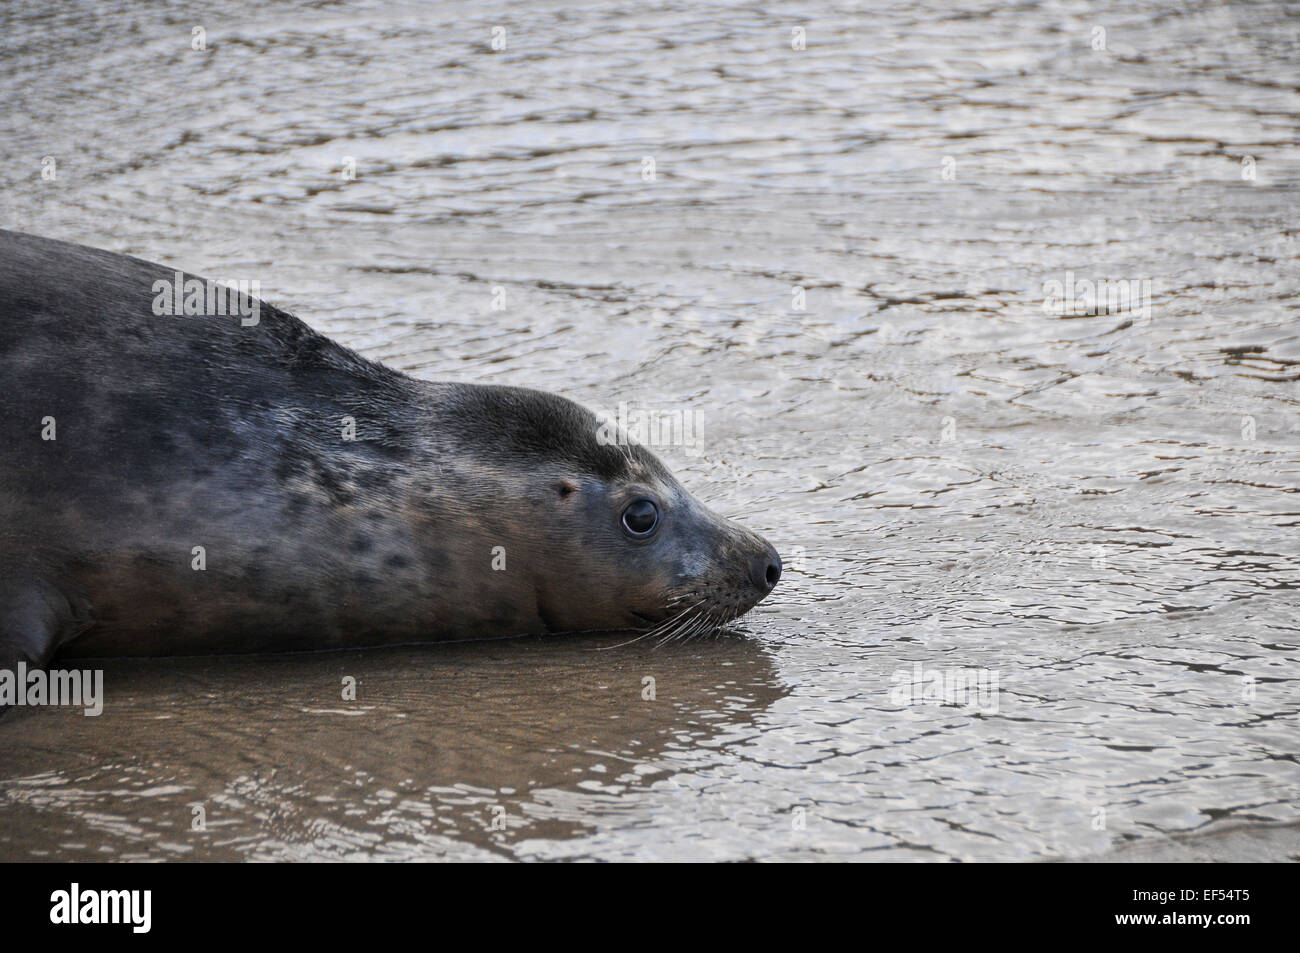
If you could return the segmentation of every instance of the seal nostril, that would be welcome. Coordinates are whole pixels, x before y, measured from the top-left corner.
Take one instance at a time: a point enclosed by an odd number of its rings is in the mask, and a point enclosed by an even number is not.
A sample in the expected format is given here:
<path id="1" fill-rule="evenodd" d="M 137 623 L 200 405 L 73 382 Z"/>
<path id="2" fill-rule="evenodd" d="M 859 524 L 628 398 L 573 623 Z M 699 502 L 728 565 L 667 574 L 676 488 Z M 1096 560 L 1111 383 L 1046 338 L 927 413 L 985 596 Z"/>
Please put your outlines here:
<path id="1" fill-rule="evenodd" d="M 766 579 L 769 589 L 775 587 L 781 576 L 781 565 L 774 563 L 768 566 L 766 572 Z"/>
<path id="2" fill-rule="evenodd" d="M 761 553 L 756 553 L 751 564 L 751 578 L 753 584 L 761 594 L 760 598 L 771 592 L 775 587 L 781 576 L 782 570 L 782 562 L 778 553 L 770 545 L 766 545 Z"/>

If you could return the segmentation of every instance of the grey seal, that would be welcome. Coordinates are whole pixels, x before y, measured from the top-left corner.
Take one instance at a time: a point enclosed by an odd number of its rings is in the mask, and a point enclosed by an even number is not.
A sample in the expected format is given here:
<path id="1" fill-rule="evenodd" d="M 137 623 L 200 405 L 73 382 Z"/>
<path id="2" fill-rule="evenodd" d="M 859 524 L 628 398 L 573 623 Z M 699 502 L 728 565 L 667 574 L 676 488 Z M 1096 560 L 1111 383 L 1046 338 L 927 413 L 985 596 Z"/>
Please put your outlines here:
<path id="1" fill-rule="evenodd" d="M 237 307 L 212 314 L 211 295 L 186 313 L 159 313 L 182 298 L 169 282 L 212 284 L 132 257 L 20 233 L 0 231 L 0 377 L 4 384 L 0 444 L 0 667 L 47 665 L 52 658 L 282 652 L 588 630 L 637 630 L 690 633 L 713 630 L 741 616 L 773 590 L 781 573 L 781 558 L 766 540 L 702 506 L 648 448 L 599 440 L 600 419 L 563 396 L 523 388 L 419 380 L 358 355 L 283 311 L 232 289 Z"/>

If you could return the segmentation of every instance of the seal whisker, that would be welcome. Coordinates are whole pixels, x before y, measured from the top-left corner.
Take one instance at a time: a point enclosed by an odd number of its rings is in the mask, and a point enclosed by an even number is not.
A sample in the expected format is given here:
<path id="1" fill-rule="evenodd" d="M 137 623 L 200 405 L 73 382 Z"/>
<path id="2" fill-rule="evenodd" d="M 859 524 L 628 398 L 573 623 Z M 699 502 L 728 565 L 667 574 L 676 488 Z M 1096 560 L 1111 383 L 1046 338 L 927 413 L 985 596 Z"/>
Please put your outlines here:
<path id="1" fill-rule="evenodd" d="M 624 647 L 660 634 L 678 622 L 682 617 L 705 600 L 701 599 L 659 623 L 646 632 L 630 640 L 613 646 L 603 647 L 602 650 Z"/>
<path id="2" fill-rule="evenodd" d="M 666 623 L 660 626 L 653 634 L 656 636 L 661 636 L 665 641 L 674 632 L 688 621 L 692 612 L 697 611 L 699 602 L 688 607 L 679 613 Z"/>
<path id="3" fill-rule="evenodd" d="M 683 642 L 689 642 L 710 628 L 713 623 L 713 611 L 709 610 L 699 617 L 695 621 L 685 632 L 679 634 L 678 638 Z"/>
<path id="4" fill-rule="evenodd" d="M 722 625 L 719 614 L 715 611 L 711 610 L 704 619 L 702 624 L 691 634 L 690 639 L 697 639 L 709 635 L 716 634 L 720 629 Z"/>
<path id="5" fill-rule="evenodd" d="M 703 610 L 701 610 L 675 631 L 664 638 L 660 645 L 668 644 L 666 642 L 674 642 L 683 637 L 698 625 L 703 616 Z"/>
<path id="6" fill-rule="evenodd" d="M 711 624 L 713 609 L 701 609 L 686 625 L 679 628 L 661 641 L 661 645 L 671 641 L 688 642 L 698 633 Z"/>
<path id="7" fill-rule="evenodd" d="M 662 637 L 655 647 L 661 647 L 671 641 L 675 640 L 679 632 L 692 623 L 696 615 L 687 615 L 687 613 L 697 614 L 702 611 L 699 607 L 702 602 L 697 603 L 680 616 L 674 625 L 669 627 L 662 633 Z"/>
<path id="8" fill-rule="evenodd" d="M 713 624 L 713 613 L 710 611 L 697 621 L 697 624 L 683 637 L 682 641 L 687 642 L 694 640 L 710 630 Z"/>
<path id="9" fill-rule="evenodd" d="M 647 635 L 659 635 L 671 629 L 687 615 L 692 610 L 700 606 L 705 600 L 700 599 L 695 602 L 685 607 L 675 614 L 666 619 L 647 633 Z"/>

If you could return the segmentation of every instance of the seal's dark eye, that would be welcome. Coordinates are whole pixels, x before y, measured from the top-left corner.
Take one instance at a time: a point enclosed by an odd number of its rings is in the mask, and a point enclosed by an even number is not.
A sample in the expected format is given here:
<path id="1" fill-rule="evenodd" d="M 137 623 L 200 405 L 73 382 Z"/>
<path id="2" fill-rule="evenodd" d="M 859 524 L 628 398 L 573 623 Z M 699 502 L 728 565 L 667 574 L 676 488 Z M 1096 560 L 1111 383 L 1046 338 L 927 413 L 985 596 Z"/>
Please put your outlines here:
<path id="1" fill-rule="evenodd" d="M 622 521 L 625 528 L 632 536 L 645 537 L 653 533 L 659 523 L 659 512 L 655 504 L 651 500 L 642 499 L 629 504 L 622 513 Z"/>

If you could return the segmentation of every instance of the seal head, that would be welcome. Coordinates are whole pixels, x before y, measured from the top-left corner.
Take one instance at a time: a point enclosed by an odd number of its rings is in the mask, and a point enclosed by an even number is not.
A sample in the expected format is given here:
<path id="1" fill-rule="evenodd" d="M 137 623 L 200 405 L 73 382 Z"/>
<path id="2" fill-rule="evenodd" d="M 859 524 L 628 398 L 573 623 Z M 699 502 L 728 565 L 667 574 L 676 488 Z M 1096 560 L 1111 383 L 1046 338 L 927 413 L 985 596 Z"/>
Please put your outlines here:
<path id="1" fill-rule="evenodd" d="M 609 630 L 660 626 L 677 634 L 711 631 L 744 614 L 774 590 L 782 571 L 780 556 L 767 540 L 708 509 L 683 486 L 651 451 L 619 434 L 615 443 L 607 439 L 608 426 L 586 408 L 554 394 L 513 387 L 473 386 L 450 392 L 433 384 L 436 421 L 427 431 L 437 435 L 435 453 L 446 487 L 428 502 L 431 522 L 452 521 L 462 528 L 468 512 L 455 510 L 479 493 L 475 507 L 480 534 L 490 522 L 505 551 L 500 597 L 517 609 L 531 605 L 542 631 Z M 525 570 L 517 576 L 510 557 L 521 558 Z"/>

